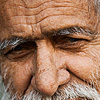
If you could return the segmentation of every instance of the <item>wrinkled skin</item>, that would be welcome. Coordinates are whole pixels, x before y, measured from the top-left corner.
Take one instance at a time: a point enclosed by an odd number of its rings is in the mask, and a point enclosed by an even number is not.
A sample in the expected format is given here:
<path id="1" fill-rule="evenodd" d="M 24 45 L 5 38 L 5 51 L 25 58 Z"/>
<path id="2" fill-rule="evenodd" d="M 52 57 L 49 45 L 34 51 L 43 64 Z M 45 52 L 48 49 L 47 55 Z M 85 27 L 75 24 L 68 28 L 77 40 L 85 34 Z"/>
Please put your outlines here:
<path id="1" fill-rule="evenodd" d="M 90 88 L 92 84 L 100 94 L 100 76 L 97 75 L 97 71 L 100 75 L 100 51 L 99 53 L 100 47 L 100 38 L 98 33 L 100 33 L 100 25 L 97 19 L 97 15 L 94 8 L 92 3 L 90 3 L 91 7 L 89 10 L 89 4 L 88 0 L 8 0 L 0 1 L 1 8 L 0 6 L 1 11 L 0 24 L 1 22 L 0 29 L 0 42 L 4 39 L 9 39 L 13 37 L 31 38 L 32 42 L 24 44 L 29 50 L 19 49 L 10 51 L 6 47 L 3 53 L 5 55 L 0 55 L 1 67 L 0 73 L 3 79 L 5 86 L 7 87 L 7 83 L 11 82 L 9 87 L 8 92 L 11 92 L 11 95 L 17 93 L 16 100 L 33 90 L 38 91 L 43 95 L 50 96 L 54 95 L 56 91 L 61 89 L 74 82 L 77 82 L 84 85 L 85 84 L 90 86 Z M 75 27 L 81 27 L 90 30 L 91 34 L 88 35 L 80 33 L 80 32 L 66 36 L 70 38 L 66 39 L 66 44 L 62 43 L 63 38 L 58 39 L 59 36 L 55 37 L 57 38 L 53 40 L 51 35 L 54 31 L 71 27 Z M 77 41 L 67 40 L 71 38 L 81 39 Z M 75 45 L 70 43 L 75 42 Z M 76 98 L 75 100 L 81 100 Z M 62 47 L 64 44 L 64 48 Z M 7 51 L 7 53 L 4 52 Z"/>

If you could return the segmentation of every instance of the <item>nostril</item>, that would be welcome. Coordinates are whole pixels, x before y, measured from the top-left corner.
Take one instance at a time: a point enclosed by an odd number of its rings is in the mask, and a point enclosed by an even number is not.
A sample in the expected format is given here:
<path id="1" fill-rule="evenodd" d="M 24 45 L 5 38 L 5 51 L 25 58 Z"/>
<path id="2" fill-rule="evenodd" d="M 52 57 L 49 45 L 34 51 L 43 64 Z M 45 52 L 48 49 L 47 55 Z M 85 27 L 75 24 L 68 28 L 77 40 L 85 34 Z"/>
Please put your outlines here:
<path id="1" fill-rule="evenodd" d="M 59 86 L 64 84 L 68 82 L 70 79 L 70 73 L 65 69 L 60 69 L 57 73 L 57 77 L 54 78 L 49 76 L 52 76 L 49 74 L 44 77 L 44 74 L 42 77 L 41 75 L 39 76 L 38 74 L 34 76 L 31 82 L 32 85 L 35 90 L 38 91 L 43 94 L 48 96 L 52 96 L 57 90 Z"/>
<path id="2" fill-rule="evenodd" d="M 52 96 L 57 90 L 59 86 L 64 84 L 68 82 L 70 79 L 70 73 L 65 69 L 59 69 L 58 73 L 57 71 L 57 75 L 58 76 L 54 77 L 55 75 L 49 73 L 49 71 L 47 75 L 46 73 L 44 74 L 42 73 L 41 75 L 37 74 L 32 78 L 31 84 L 33 88 L 37 91 L 38 91 L 43 94 L 48 96 Z"/>
<path id="3" fill-rule="evenodd" d="M 67 83 L 70 79 L 70 73 L 65 69 L 60 69 L 58 72 L 58 81 L 59 85 L 61 85 Z"/>
<path id="4" fill-rule="evenodd" d="M 35 76 L 34 76 L 31 81 L 31 85 L 35 91 L 36 89 L 37 91 L 37 87 L 35 81 Z"/>

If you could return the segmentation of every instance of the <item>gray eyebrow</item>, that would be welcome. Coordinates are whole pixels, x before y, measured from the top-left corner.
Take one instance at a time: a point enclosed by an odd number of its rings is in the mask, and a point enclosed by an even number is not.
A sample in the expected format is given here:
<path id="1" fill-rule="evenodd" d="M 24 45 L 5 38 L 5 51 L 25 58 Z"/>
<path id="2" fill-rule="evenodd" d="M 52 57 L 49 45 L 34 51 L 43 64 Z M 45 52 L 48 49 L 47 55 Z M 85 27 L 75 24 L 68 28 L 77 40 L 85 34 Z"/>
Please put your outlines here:
<path id="1" fill-rule="evenodd" d="M 86 35 L 90 35 L 94 33 L 92 33 L 88 30 L 86 30 L 80 27 L 70 27 L 68 28 L 67 28 L 59 30 L 53 31 L 53 32 L 51 35 L 49 32 L 45 34 L 44 35 L 48 37 L 57 36 L 68 35 L 77 33 L 81 33 Z M 1 52 L 8 47 L 12 47 L 12 48 L 22 43 L 24 43 L 31 40 L 29 39 L 31 38 L 25 38 L 27 39 L 20 37 L 12 37 L 11 39 L 7 39 L 0 41 L 0 52 Z"/>
<path id="2" fill-rule="evenodd" d="M 6 48 L 10 46 L 13 47 L 17 46 L 19 44 L 23 43 L 27 41 L 28 40 L 20 37 L 14 37 L 10 39 L 7 39 L 0 41 L 0 51 L 5 49 Z"/>
<path id="3" fill-rule="evenodd" d="M 95 33 L 90 31 L 91 30 L 83 28 L 81 27 L 76 26 L 72 27 L 66 28 L 56 31 L 53 32 L 53 36 L 61 35 L 59 36 L 65 35 L 69 35 L 79 33 L 86 35 L 89 35 L 87 36 L 91 35 L 95 35 Z"/>

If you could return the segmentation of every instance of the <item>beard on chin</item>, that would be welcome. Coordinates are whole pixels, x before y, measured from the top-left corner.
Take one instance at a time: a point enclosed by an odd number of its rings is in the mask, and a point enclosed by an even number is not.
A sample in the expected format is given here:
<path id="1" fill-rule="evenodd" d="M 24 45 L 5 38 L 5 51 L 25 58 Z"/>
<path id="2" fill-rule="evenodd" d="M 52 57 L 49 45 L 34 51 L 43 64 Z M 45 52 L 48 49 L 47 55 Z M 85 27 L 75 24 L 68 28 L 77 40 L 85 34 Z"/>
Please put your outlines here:
<path id="1" fill-rule="evenodd" d="M 63 100 L 74 99 L 75 100 L 75 98 L 79 98 L 79 100 L 88 100 L 86 99 L 93 100 L 100 100 L 100 96 L 96 89 L 86 85 L 82 85 L 75 82 L 73 83 L 72 83 L 66 87 L 65 87 L 62 89 L 57 91 L 54 95 L 50 97 L 42 96 L 39 92 L 33 91 L 29 93 L 29 94 L 24 96 L 23 99 L 24 100 Z"/>
<path id="2" fill-rule="evenodd" d="M 31 91 L 29 94 L 25 95 L 20 99 L 22 100 L 66 100 L 71 99 L 75 100 L 75 98 L 81 98 L 78 100 L 88 100 L 86 99 L 93 100 L 100 100 L 100 96 L 96 89 L 93 87 L 92 87 L 85 85 L 78 84 L 77 82 L 73 82 L 75 83 L 71 83 L 70 85 L 67 85 L 67 87 L 62 88 L 64 89 L 58 89 L 58 90 L 54 95 L 50 97 L 43 95 L 40 93 L 35 91 Z M 16 95 L 14 94 L 10 99 L 10 94 L 6 92 L 7 88 L 6 90 L 4 86 L 3 85 L 3 84 L 1 80 L 1 76 L 0 79 L 0 100 L 16 100 Z"/>

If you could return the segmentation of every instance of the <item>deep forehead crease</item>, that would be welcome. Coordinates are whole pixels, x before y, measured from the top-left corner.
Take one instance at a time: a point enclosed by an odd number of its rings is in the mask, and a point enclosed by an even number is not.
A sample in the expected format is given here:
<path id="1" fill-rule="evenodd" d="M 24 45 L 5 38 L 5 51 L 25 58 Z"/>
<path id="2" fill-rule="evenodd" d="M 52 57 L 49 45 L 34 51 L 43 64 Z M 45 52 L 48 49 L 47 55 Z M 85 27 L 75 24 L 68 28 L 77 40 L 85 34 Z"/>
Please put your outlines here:
<path id="1" fill-rule="evenodd" d="M 69 0 L 7 0 L 9 1 L 7 5 L 10 7 L 10 3 L 14 4 L 12 3 L 18 4 L 19 1 L 19 4 L 24 1 L 26 4 L 26 5 L 34 7 L 35 4 L 35 7 L 37 3 L 37 5 L 39 4 L 43 4 L 41 3 L 45 4 L 45 2 L 49 2 L 48 3 L 52 1 L 60 3 L 61 1 L 61 3 L 66 2 L 71 2 L 71 4 L 75 5 L 77 2 L 78 6 L 77 4 L 76 6 L 72 8 L 68 6 L 68 7 L 59 8 L 59 6 L 55 8 L 47 9 L 49 7 L 46 7 L 46 10 L 41 11 L 41 8 L 38 9 L 33 11 L 34 10 L 30 11 L 29 9 L 29 11 L 22 8 L 23 9 L 19 8 L 18 8 L 13 5 L 13 8 L 10 10 L 9 11 L 7 7 L 7 12 L 4 12 L 9 18 L 8 17 L 9 21 L 7 20 L 8 22 L 14 26 L 14 25 L 18 25 L 14 27 L 17 28 L 15 27 L 21 28 L 17 26 L 19 25 L 17 24 L 24 24 L 23 27 L 28 24 L 30 25 L 33 24 L 38 24 L 36 23 L 40 24 L 44 24 L 41 26 L 45 27 L 44 26 L 45 23 L 44 23 L 42 23 L 46 20 L 48 21 L 48 19 L 53 19 L 51 18 L 62 16 L 59 18 L 64 17 L 67 19 L 66 17 L 70 15 L 71 17 L 71 14 L 73 18 L 73 16 L 77 17 L 77 19 L 82 19 L 83 21 L 83 19 L 79 17 L 79 18 L 76 16 L 79 15 L 81 16 L 82 14 L 82 12 L 84 9 L 81 11 L 80 9 L 83 7 L 79 7 L 80 8 L 76 9 L 79 5 L 81 6 L 81 4 L 82 2 L 84 3 L 82 0 L 81 1 L 79 4 L 79 2 L 80 0 L 71 0 L 73 1 Z M 87 9 L 85 13 L 84 11 L 85 16 L 88 16 L 87 12 L 89 11 Z M 30 31 L 32 31 L 31 26 L 26 26 L 26 27 L 30 29 Z M 83 8 L 87 7 L 85 8 L 89 8 L 86 6 L 84 7 Z M 83 5 L 82 6 L 84 6 L 86 3 L 85 1 L 85 4 Z M 83 0 L 86 1 L 87 1 L 88 0 Z M 65 25 L 67 23 L 66 21 Z M 77 1 L 76 3 L 74 2 Z M 76 20 L 75 22 L 77 23 Z M 73 13 L 74 12 L 76 13 Z M 24 31 L 24 28 L 23 29 Z"/>
<path id="2" fill-rule="evenodd" d="M 2 3 L 3 2 L 7 2 L 8 1 L 8 5 L 9 4 L 22 5 L 28 8 L 36 8 L 40 6 L 45 4 L 46 3 L 52 2 L 52 1 L 56 3 L 74 3 L 72 2 L 77 3 L 79 2 L 80 5 L 82 2 L 87 2 L 90 7 L 91 3 L 90 5 L 91 2 L 95 7 L 96 9 L 100 11 L 100 0 L 4 0 L 0 0 L 1 5 Z M 82 6 L 83 6 L 83 5 L 82 4 Z"/>
<path id="3" fill-rule="evenodd" d="M 20 6 L 24 7 L 28 9 L 30 8 L 31 9 L 35 9 L 36 8 L 37 9 L 39 7 L 43 8 L 42 7 L 46 5 L 44 4 L 49 4 L 53 6 L 54 4 L 56 8 L 56 5 L 58 7 L 62 5 L 63 7 L 64 3 L 66 5 L 70 5 L 68 6 L 73 5 L 74 6 L 76 2 L 78 5 L 77 7 L 80 5 L 85 2 L 88 3 L 89 0 L 82 0 L 84 1 L 76 0 L 7 0 L 6 3 L 3 3 L 7 5 L 6 7 L 7 9 L 15 6 Z M 2 1 L 1 4 L 3 4 Z M 80 6 L 79 8 L 81 8 Z"/>
<path id="4" fill-rule="evenodd" d="M 42 5 L 42 4 L 52 2 L 53 1 L 57 3 L 65 3 L 63 2 L 67 3 L 71 3 L 72 0 L 24 0 L 18 1 L 20 0 L 15 0 L 15 2 L 13 3 L 18 4 L 19 1 L 19 5 L 21 3 L 25 4 L 23 5 L 30 8 L 31 6 L 31 8 L 35 8 Z"/>
<path id="5" fill-rule="evenodd" d="M 34 2 L 31 0 L 23 0 L 23 3 L 25 7 L 30 8 L 36 8 L 40 6 L 45 4 L 46 3 L 52 3 L 50 2 L 57 3 L 68 3 L 66 4 L 72 3 L 73 0 L 34 0 Z"/>
<path id="6" fill-rule="evenodd" d="M 81 7 L 81 1 L 79 4 L 79 0 L 77 0 L 77 4 L 79 5 L 75 6 L 75 3 L 71 2 L 70 0 L 65 2 L 65 1 L 60 2 L 62 1 L 60 0 L 59 2 L 56 0 L 48 0 L 44 1 L 46 0 L 41 0 L 41 2 L 38 2 L 34 1 L 34 2 L 31 0 L 31 3 L 30 0 L 28 2 L 27 0 L 23 1 L 16 0 L 12 2 L 12 1 L 7 2 L 6 5 L 7 5 L 5 9 L 13 10 L 13 9 L 18 11 L 20 14 L 21 10 L 20 12 L 21 9 L 26 17 L 32 16 L 36 17 L 36 14 L 38 17 L 39 13 L 41 17 L 43 13 L 44 14 L 46 14 L 42 12 L 44 12 L 48 9 L 51 8 L 51 10 L 56 11 L 54 8 L 66 9 L 65 10 L 67 14 L 67 11 L 66 11 L 68 8 L 81 10 L 82 8 L 82 11 L 87 10 L 88 6 L 87 8 L 84 4 L 84 7 Z M 17 12 L 18 15 L 15 14 L 17 13 L 13 11 L 14 15 L 20 17 L 20 16 Z M 57 9 L 58 11 L 60 10 L 58 9 Z M 36 0 L 38 1 L 40 0 Z M 52 13 L 54 13 L 53 11 Z"/>
<path id="7" fill-rule="evenodd" d="M 50 1 L 56 1 L 56 2 L 73 2 L 74 1 L 74 2 L 77 1 L 77 2 L 81 0 L 73 0 L 71 1 L 71 0 L 21 0 L 21 1 L 20 0 L 8 0 L 8 1 L 12 1 L 11 3 L 13 3 L 14 2 L 16 5 L 18 2 L 23 2 L 24 1 L 26 4 L 25 5 L 28 5 L 33 7 L 34 4 L 36 6 L 35 4 L 41 4 L 46 2 L 50 2 Z M 11 39 L 10 40 L 8 39 L 8 40 L 5 40 L 0 43 L 1 47 L 6 47 L 7 43 L 8 45 L 11 45 L 16 43 L 17 44 L 21 42 L 18 42 L 18 41 L 23 41 L 17 38 L 16 40 Z M 53 33 L 52 30 L 50 30 L 51 31 L 51 33 L 50 32 L 45 32 L 41 34 L 46 34 L 47 35 L 47 33 L 48 33 L 48 37 L 50 34 Z M 64 31 L 63 34 L 67 33 L 67 34 L 70 34 L 71 32 L 68 33 L 68 30 L 66 30 L 67 32 Z M 56 34 L 59 33 L 57 30 L 55 31 Z M 89 0 L 84 0 L 84 1 L 89 1 Z M 60 35 L 62 35 L 60 31 Z M 63 28 L 68 26 L 65 26 Z M 23 31 L 25 32 L 26 30 Z M 11 22 L 13 22 L 12 20 Z M 28 30 L 29 33 L 29 30 Z M 18 22 L 18 20 L 17 21 Z M 22 21 L 22 20 L 20 22 Z M 22 27 L 24 29 L 24 28 Z M 29 27 L 29 28 L 31 28 Z M 28 29 L 26 28 L 26 29 Z M 34 2 L 33 2 L 34 1 Z M 9 2 L 10 3 L 10 2 Z M 33 3 L 32 2 L 33 2 Z M 39 5 L 38 6 L 39 6 Z M 40 18 L 40 17 L 39 17 Z M 16 20 L 15 20 L 16 21 Z M 78 23 L 79 23 L 79 22 Z M 18 24 L 18 23 L 17 24 Z M 48 24 L 48 23 L 47 24 Z M 59 23 L 58 24 L 59 24 Z M 71 23 L 72 24 L 72 23 Z M 44 24 L 43 25 L 44 25 Z M 15 27 L 16 28 L 16 27 Z M 62 29 L 61 29 L 62 30 Z M 45 30 L 44 30 L 45 31 Z M 22 37 L 23 37 L 23 36 Z M 13 41 L 12 40 L 13 40 Z M 11 41 L 12 41 L 12 42 Z M 17 42 L 16 41 L 17 41 Z M 3 46 L 2 45 L 3 45 Z"/>
<path id="8" fill-rule="evenodd" d="M 60 27 L 60 23 L 61 21 L 59 21 L 59 22 L 55 19 L 53 18 L 58 17 L 62 18 L 63 16 L 63 20 L 62 21 L 65 20 L 66 17 L 66 20 L 68 16 L 69 19 L 69 16 L 73 17 L 73 16 L 77 17 L 77 19 L 76 18 L 76 22 L 75 19 L 73 23 L 71 23 L 72 19 L 69 23 L 68 21 L 68 24 L 72 24 L 75 22 L 76 23 L 76 24 L 80 22 L 77 21 L 78 20 L 81 18 L 79 17 L 79 19 L 77 16 L 77 14 L 78 14 L 78 15 L 82 16 L 81 15 L 81 10 L 80 12 L 77 8 L 76 10 L 76 7 L 72 8 L 68 6 L 68 8 L 66 7 L 59 8 L 59 7 L 48 9 L 47 8 L 49 7 L 45 8 L 47 9 L 42 11 L 39 9 L 41 11 L 36 10 L 32 11 L 28 11 L 22 8 L 22 10 L 19 6 L 19 8 L 13 5 L 13 8 L 9 10 L 8 11 L 8 7 L 7 10 L 5 6 L 6 12 L 4 11 L 3 15 L 1 16 L 4 16 L 5 19 L 7 15 L 8 18 L 6 19 L 7 21 L 3 23 L 7 24 L 5 23 L 9 22 L 7 23 L 12 25 L 14 30 L 17 31 L 28 31 L 29 34 L 29 30 L 31 35 L 32 31 L 34 31 L 34 29 L 35 25 L 33 24 L 39 24 L 42 30 L 45 26 L 47 26 L 48 26 L 53 23 L 56 23 L 51 26 L 54 27 L 57 27 L 55 26 L 54 25 L 58 22 L 58 24 L 57 26 Z M 21 4 L 19 3 L 25 1 L 27 4 L 27 5 L 31 6 L 31 4 L 37 6 L 35 4 L 35 3 L 40 4 L 41 2 L 41 4 L 46 2 L 50 3 L 48 2 L 54 1 L 59 3 L 62 2 L 60 3 L 67 2 L 72 2 L 70 3 L 74 5 L 73 2 L 74 1 L 75 3 L 75 0 L 71 0 L 73 1 L 69 0 L 8 0 L 8 4 L 6 5 L 10 6 L 10 3 Z M 50 21 L 51 22 L 49 23 L 51 24 L 46 25 L 47 23 L 46 24 L 45 21 L 49 21 L 48 22 Z M 63 27 L 65 27 L 65 24 L 67 26 L 67 19 L 66 22 L 66 23 L 63 24 Z M 76 0 L 79 3 L 80 0 Z M 74 12 L 73 14 L 73 10 L 75 12 L 75 14 Z M 50 20 L 53 20 L 55 21 L 51 21 Z M 88 14 L 86 13 L 85 13 L 86 15 Z M 84 23 L 85 25 L 85 20 Z M 30 4 L 28 4 L 29 2 Z M 28 17 L 27 15 L 28 13 Z M 32 2 L 34 3 L 31 3 Z M 87 13 L 87 10 L 86 11 Z"/>

